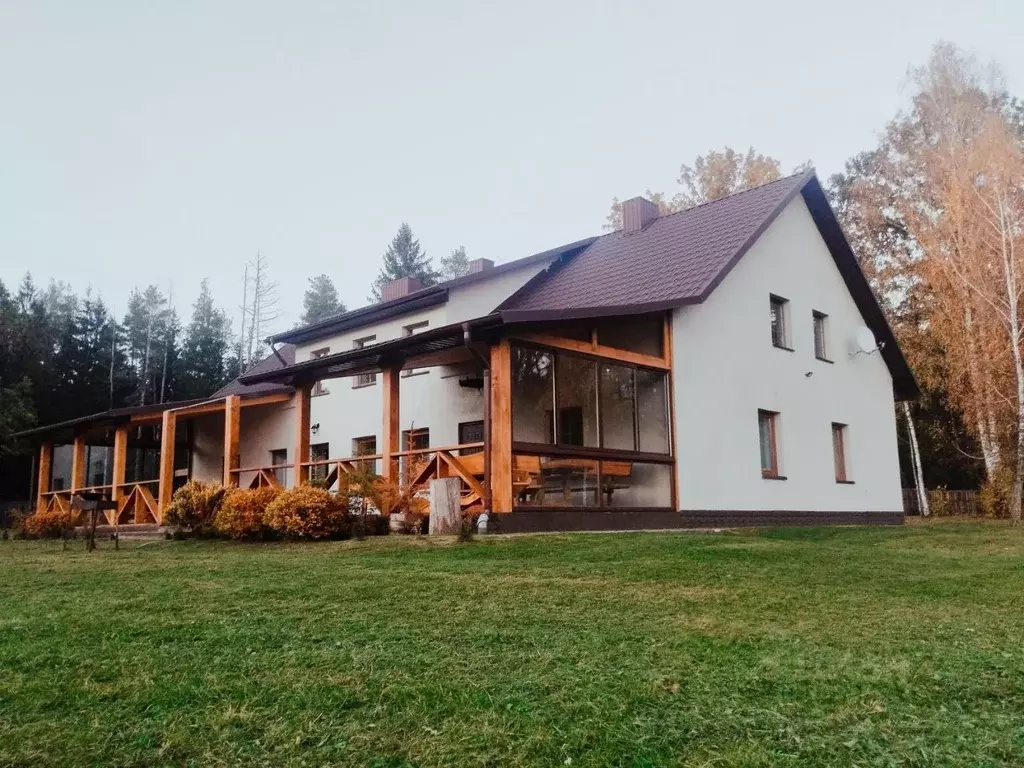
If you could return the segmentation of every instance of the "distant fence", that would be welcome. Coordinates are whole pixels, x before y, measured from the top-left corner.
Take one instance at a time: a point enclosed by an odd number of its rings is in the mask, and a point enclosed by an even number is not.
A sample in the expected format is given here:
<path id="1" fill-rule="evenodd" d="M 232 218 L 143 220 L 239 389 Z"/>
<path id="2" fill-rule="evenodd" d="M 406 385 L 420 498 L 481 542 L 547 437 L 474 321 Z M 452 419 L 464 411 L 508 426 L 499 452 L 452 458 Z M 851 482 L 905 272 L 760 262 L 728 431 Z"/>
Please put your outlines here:
<path id="1" fill-rule="evenodd" d="M 928 490 L 927 494 L 931 514 L 938 516 L 978 516 L 983 513 L 978 498 L 978 492 L 971 490 Z M 915 489 L 903 489 L 903 500 L 905 515 L 921 515 L 919 506 L 917 493 Z"/>

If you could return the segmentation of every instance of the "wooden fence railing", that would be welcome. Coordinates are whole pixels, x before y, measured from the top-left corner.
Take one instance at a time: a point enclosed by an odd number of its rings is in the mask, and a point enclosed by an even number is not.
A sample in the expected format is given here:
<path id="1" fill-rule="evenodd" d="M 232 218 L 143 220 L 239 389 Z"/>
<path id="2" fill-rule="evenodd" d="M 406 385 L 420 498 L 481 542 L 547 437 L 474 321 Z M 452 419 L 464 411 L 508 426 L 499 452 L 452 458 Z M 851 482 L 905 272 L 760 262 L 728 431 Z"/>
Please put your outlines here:
<path id="1" fill-rule="evenodd" d="M 971 490 L 927 490 L 930 514 L 937 516 L 978 516 L 982 514 L 982 509 L 978 499 L 978 492 Z M 921 515 L 917 493 L 916 489 L 903 489 L 903 500 L 905 515 Z"/>

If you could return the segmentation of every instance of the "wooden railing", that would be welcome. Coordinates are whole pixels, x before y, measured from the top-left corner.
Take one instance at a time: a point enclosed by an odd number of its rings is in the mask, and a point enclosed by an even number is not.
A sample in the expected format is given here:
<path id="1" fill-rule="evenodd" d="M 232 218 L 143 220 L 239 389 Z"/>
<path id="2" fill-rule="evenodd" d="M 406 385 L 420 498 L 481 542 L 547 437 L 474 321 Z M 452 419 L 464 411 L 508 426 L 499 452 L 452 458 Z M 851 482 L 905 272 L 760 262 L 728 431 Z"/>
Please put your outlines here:
<path id="1" fill-rule="evenodd" d="M 158 486 L 159 479 L 118 483 L 119 498 L 117 510 L 106 510 L 104 514 L 108 524 L 132 522 L 142 524 L 150 522 L 160 524 L 162 520 L 162 512 L 149 486 Z M 81 493 L 97 493 L 108 499 L 112 497 L 116 488 L 111 484 L 84 487 L 71 490 L 49 491 L 42 494 L 48 500 L 44 508 L 48 511 L 57 510 L 67 512 L 72 511 L 72 496 Z M 77 522 L 84 524 L 86 513 L 82 513 Z"/>
<path id="2" fill-rule="evenodd" d="M 423 497 L 428 487 L 429 480 L 437 478 L 456 477 L 462 481 L 461 506 L 464 512 L 483 511 L 486 495 L 484 485 L 484 455 L 482 451 L 463 455 L 455 453 L 484 448 L 484 443 L 479 442 L 444 447 L 408 450 L 392 454 L 393 458 L 400 459 L 407 458 L 407 465 L 402 468 L 403 484 L 410 486 L 419 497 Z"/>

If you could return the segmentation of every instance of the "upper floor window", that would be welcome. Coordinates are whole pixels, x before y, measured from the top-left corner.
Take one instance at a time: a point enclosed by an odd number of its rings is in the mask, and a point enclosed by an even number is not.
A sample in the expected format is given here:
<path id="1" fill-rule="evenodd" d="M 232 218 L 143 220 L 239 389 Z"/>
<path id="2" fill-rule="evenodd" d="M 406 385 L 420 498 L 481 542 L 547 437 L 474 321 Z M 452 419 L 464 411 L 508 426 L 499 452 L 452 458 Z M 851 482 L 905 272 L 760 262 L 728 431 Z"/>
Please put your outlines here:
<path id="1" fill-rule="evenodd" d="M 789 341 L 787 316 L 788 314 L 788 300 L 771 294 L 770 299 L 770 314 L 772 343 L 776 347 L 789 350 L 791 347 Z"/>
<path id="2" fill-rule="evenodd" d="M 356 376 L 353 385 L 354 388 L 372 385 L 376 382 L 376 373 L 364 373 Z M 353 349 L 361 349 L 372 344 L 376 339 L 376 335 L 373 335 L 353 340 Z"/>
<path id="3" fill-rule="evenodd" d="M 778 413 L 765 410 L 758 410 L 758 423 L 761 467 L 762 477 L 776 479 L 780 478 L 778 447 Z"/>
<path id="4" fill-rule="evenodd" d="M 835 479 L 837 483 L 846 483 L 850 482 L 847 459 L 847 425 L 839 423 L 832 423 L 832 431 L 833 451 L 835 474 Z"/>
<path id="5" fill-rule="evenodd" d="M 813 311 L 814 350 L 816 358 L 820 360 L 828 360 L 827 339 L 827 315 L 817 311 Z"/>
<path id="6" fill-rule="evenodd" d="M 421 321 L 403 327 L 403 336 L 407 337 L 412 336 L 418 333 L 425 331 L 429 325 L 429 321 Z M 424 368 L 420 369 L 407 369 L 401 374 L 406 377 L 422 374 L 429 373 L 429 369 Z"/>
<path id="7" fill-rule="evenodd" d="M 317 381 L 314 385 L 311 391 L 311 395 L 315 396 L 328 394 L 329 390 L 324 385 L 322 381 Z M 321 358 L 329 354 L 331 349 L 328 347 L 312 351 L 310 354 L 310 359 L 313 360 Z"/>

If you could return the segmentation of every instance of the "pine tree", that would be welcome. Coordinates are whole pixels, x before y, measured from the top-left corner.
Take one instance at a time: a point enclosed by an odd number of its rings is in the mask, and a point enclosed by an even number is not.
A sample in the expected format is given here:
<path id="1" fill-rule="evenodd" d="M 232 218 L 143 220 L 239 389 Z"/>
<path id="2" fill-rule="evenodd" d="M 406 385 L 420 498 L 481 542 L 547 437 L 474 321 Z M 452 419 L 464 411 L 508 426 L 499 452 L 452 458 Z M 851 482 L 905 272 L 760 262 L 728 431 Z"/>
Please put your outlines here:
<path id="1" fill-rule="evenodd" d="M 450 255 L 442 257 L 440 261 L 440 271 L 442 279 L 449 280 L 463 276 L 469 273 L 469 262 L 464 245 L 457 248 L 453 249 Z"/>
<path id="2" fill-rule="evenodd" d="M 330 277 L 326 274 L 322 274 L 309 279 L 309 284 L 305 292 L 303 302 L 303 314 L 300 320 L 300 325 L 309 325 L 346 311 L 344 304 L 339 299 L 337 291 Z"/>
<path id="3" fill-rule="evenodd" d="M 383 256 L 383 265 L 372 287 L 371 301 L 381 301 L 384 286 L 393 280 L 404 277 L 411 277 L 419 279 L 425 287 L 435 285 L 439 279 L 439 275 L 434 269 L 427 254 L 421 250 L 419 241 L 415 239 L 408 223 L 403 223 Z"/>
<path id="4" fill-rule="evenodd" d="M 191 319 L 186 329 L 181 352 L 178 361 L 178 388 L 175 395 L 180 399 L 189 399 L 207 397 L 231 379 L 225 364 L 230 345 L 230 322 L 225 312 L 215 307 L 207 279 L 201 282 L 201 292 L 193 306 Z"/>

